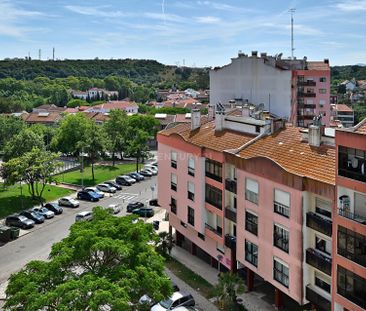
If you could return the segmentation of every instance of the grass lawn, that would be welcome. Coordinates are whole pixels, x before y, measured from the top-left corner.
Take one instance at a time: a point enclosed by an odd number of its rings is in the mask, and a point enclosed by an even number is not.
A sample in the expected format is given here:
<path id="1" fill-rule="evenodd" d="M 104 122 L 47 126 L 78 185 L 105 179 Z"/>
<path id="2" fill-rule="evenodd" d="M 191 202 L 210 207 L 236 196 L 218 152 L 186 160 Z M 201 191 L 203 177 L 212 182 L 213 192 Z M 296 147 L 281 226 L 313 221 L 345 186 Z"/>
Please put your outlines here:
<path id="1" fill-rule="evenodd" d="M 168 258 L 165 264 L 167 268 L 179 278 L 186 283 L 199 292 L 205 297 L 209 299 L 215 296 L 214 293 L 214 286 L 207 281 L 173 258 Z"/>
<path id="2" fill-rule="evenodd" d="M 22 185 L 22 197 L 21 194 L 21 190 L 19 185 L 16 185 L 4 188 L 2 184 L 0 184 L 0 218 L 3 218 L 10 214 L 26 209 L 39 204 L 39 201 L 32 201 L 31 196 L 29 195 L 27 186 Z M 73 191 L 67 189 L 61 188 L 55 186 L 47 185 L 44 190 L 43 197 L 45 201 L 51 201 L 56 199 L 59 197 L 71 194 Z"/>
<path id="3" fill-rule="evenodd" d="M 116 176 L 121 175 L 132 172 L 136 170 L 136 166 L 135 162 L 130 164 L 121 164 L 113 166 L 95 166 L 94 169 L 95 177 L 95 181 L 92 180 L 92 173 L 91 166 L 84 167 L 83 179 L 84 177 L 84 186 L 93 186 L 108 180 L 114 179 Z M 57 182 L 63 182 L 71 184 L 81 185 L 82 183 L 81 174 L 79 169 L 75 171 L 70 172 L 63 174 L 61 174 L 56 177 Z"/>

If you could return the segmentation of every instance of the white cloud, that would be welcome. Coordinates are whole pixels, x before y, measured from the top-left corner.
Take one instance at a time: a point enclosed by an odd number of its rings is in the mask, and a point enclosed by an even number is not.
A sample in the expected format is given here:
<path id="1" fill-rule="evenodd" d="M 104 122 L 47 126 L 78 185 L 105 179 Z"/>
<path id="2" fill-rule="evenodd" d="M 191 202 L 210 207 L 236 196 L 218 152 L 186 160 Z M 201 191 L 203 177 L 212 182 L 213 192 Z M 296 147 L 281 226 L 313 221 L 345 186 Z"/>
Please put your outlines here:
<path id="1" fill-rule="evenodd" d="M 217 17 L 213 16 L 200 16 L 202 17 L 197 17 L 196 19 L 198 23 L 205 24 L 217 24 L 222 21 L 221 20 L 221 19 Z"/>
<path id="2" fill-rule="evenodd" d="M 120 11 L 115 11 L 111 10 L 108 6 L 94 6 L 96 7 L 88 6 L 82 6 L 68 5 L 64 7 L 68 10 L 81 15 L 93 16 L 106 17 L 123 17 L 128 15 L 127 13 Z"/>
<path id="3" fill-rule="evenodd" d="M 197 1 L 197 4 L 200 5 L 205 6 L 209 6 L 217 10 L 232 11 L 236 10 L 237 8 L 233 6 L 226 4 L 218 2 L 209 1 L 205 0 L 206 1 Z"/>
<path id="4" fill-rule="evenodd" d="M 165 21 L 178 22 L 183 22 L 187 20 L 181 16 L 174 14 L 170 14 L 164 13 L 166 14 L 160 13 L 156 13 L 148 12 L 143 15 L 148 18 L 162 21 L 167 22 Z"/>
<path id="5" fill-rule="evenodd" d="M 336 4 L 335 7 L 340 10 L 346 12 L 355 12 L 366 11 L 366 0 L 344 0 L 346 1 L 341 1 Z"/>

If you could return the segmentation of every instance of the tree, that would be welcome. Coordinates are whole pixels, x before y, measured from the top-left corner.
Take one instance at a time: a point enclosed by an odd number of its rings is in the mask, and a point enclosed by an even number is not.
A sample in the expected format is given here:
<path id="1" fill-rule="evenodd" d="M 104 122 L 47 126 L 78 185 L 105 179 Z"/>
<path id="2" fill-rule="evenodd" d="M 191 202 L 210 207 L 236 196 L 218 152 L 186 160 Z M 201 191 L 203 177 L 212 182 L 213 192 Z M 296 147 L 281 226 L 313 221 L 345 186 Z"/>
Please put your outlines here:
<path id="1" fill-rule="evenodd" d="M 25 128 L 17 134 L 12 137 L 6 144 L 4 148 L 4 152 L 3 161 L 9 161 L 10 159 L 22 156 L 23 154 L 32 150 L 33 148 L 44 149 L 45 147 L 43 139 L 43 136 L 39 134 L 34 132 L 31 128 Z"/>
<path id="2" fill-rule="evenodd" d="M 151 225 L 140 221 L 134 222 L 134 216 L 120 217 L 114 217 L 98 206 L 93 211 L 93 220 L 89 222 L 80 222 L 72 225 L 69 236 L 54 245 L 48 261 L 33 261 L 27 264 L 21 271 L 14 274 L 10 277 L 8 286 L 6 291 L 7 299 L 4 306 L 5 310 L 22 310 L 26 311 L 39 310 L 139 310 L 138 299 L 145 293 L 158 302 L 173 293 L 170 282 L 164 271 L 163 259 L 149 242 L 156 239 Z"/>
<path id="3" fill-rule="evenodd" d="M 81 106 L 89 104 L 84 100 L 80 99 L 73 98 L 75 99 L 71 99 L 67 104 L 67 107 L 70 108 L 75 108 Z"/>
<path id="4" fill-rule="evenodd" d="M 155 136 L 159 123 L 153 116 L 149 115 L 143 115 L 135 114 L 137 115 L 133 115 L 128 118 L 128 125 L 132 128 L 136 130 L 136 129 L 140 129 L 144 131 L 149 135 L 151 136 Z"/>
<path id="5" fill-rule="evenodd" d="M 139 166 L 140 160 L 146 158 L 148 155 L 148 151 L 149 149 L 147 145 L 149 134 L 143 130 L 136 128 L 129 127 L 127 131 L 127 152 L 128 154 L 136 159 L 136 170 L 137 172 L 139 170 Z"/>
<path id="6" fill-rule="evenodd" d="M 26 183 L 28 187 L 28 190 L 33 199 L 37 199 L 41 204 L 43 203 L 42 196 L 46 185 L 52 181 L 52 176 L 61 165 L 61 163 L 57 161 L 59 154 L 54 153 L 35 147 L 29 152 L 27 152 L 16 158 L 14 158 L 3 164 L 4 168 L 4 176 L 8 184 L 14 184 L 17 182 L 22 181 Z"/>
<path id="7" fill-rule="evenodd" d="M 159 253 L 164 257 L 171 254 L 171 251 L 173 247 L 173 238 L 171 234 L 165 231 L 158 233 L 158 236 L 159 238 L 156 244 L 156 248 Z"/>
<path id="8" fill-rule="evenodd" d="M 17 134 L 23 130 L 26 126 L 23 120 L 19 118 L 10 116 L 6 116 L 2 115 L 0 117 L 0 150 L 4 150 L 3 149 L 7 141 L 11 140 L 13 136 L 17 135 Z"/>
<path id="9" fill-rule="evenodd" d="M 218 283 L 215 288 L 215 291 L 219 301 L 220 309 L 227 311 L 233 311 L 238 310 L 237 299 L 237 294 L 243 292 L 244 288 L 244 283 L 242 279 L 238 275 L 231 272 L 225 273 L 220 273 Z"/>
<path id="10" fill-rule="evenodd" d="M 119 110 L 112 110 L 110 113 L 109 118 L 104 124 L 104 129 L 107 134 L 108 138 L 108 143 L 111 153 L 112 151 L 112 155 L 113 167 L 115 164 L 115 155 L 118 151 L 122 155 L 126 148 L 125 146 L 126 136 L 126 130 L 128 122 L 126 112 Z"/>

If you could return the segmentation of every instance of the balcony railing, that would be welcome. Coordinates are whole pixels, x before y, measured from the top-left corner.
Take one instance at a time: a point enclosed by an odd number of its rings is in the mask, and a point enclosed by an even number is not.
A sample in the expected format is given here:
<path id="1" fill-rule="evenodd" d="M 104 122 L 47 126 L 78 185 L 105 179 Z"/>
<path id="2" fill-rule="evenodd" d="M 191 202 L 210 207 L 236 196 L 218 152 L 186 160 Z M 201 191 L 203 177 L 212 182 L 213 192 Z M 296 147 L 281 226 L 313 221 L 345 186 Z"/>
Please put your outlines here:
<path id="1" fill-rule="evenodd" d="M 298 92 L 297 95 L 299 97 L 316 97 L 316 93 L 312 92 Z"/>
<path id="2" fill-rule="evenodd" d="M 281 215 L 286 217 L 289 218 L 290 214 L 290 207 L 283 204 L 279 203 L 278 202 L 274 201 L 274 212 Z"/>
<path id="3" fill-rule="evenodd" d="M 310 248 L 306 250 L 306 263 L 307 263 L 321 271 L 331 276 L 332 264 L 332 259 L 330 258 L 325 256 L 316 250 L 311 248 Z"/>
<path id="4" fill-rule="evenodd" d="M 362 224 L 366 225 L 366 218 L 362 216 L 348 211 L 343 209 L 338 209 L 338 214 L 343 217 L 347 218 Z"/>
<path id="5" fill-rule="evenodd" d="M 338 246 L 338 254 L 364 267 L 366 267 L 366 255 L 362 254 L 357 254 L 349 252 L 347 249 L 342 248 Z"/>
<path id="6" fill-rule="evenodd" d="M 232 250 L 236 250 L 236 237 L 228 234 L 226 234 L 225 237 L 225 246 L 229 247 Z"/>
<path id="7" fill-rule="evenodd" d="M 210 172 L 206 171 L 205 174 L 205 176 L 217 181 L 221 183 L 222 181 L 222 177 L 214 174 Z"/>
<path id="8" fill-rule="evenodd" d="M 307 287 L 306 285 L 306 299 L 315 305 L 319 311 L 331 311 L 331 302 L 316 292 L 308 285 Z"/>
<path id="9" fill-rule="evenodd" d="M 226 179 L 225 180 L 225 189 L 236 194 L 237 192 L 237 184 L 236 180 L 235 180 L 228 178 Z"/>
<path id="10" fill-rule="evenodd" d="M 205 224 L 205 228 L 209 230 L 219 236 L 222 237 L 222 229 L 221 227 L 217 227 L 215 228 L 212 226 L 206 223 Z"/>
<path id="11" fill-rule="evenodd" d="M 236 223 L 236 219 L 237 219 L 236 215 L 237 215 L 235 210 L 232 209 L 228 207 L 226 207 L 225 210 L 225 218 L 226 218 L 234 222 L 235 223 Z"/>
<path id="12" fill-rule="evenodd" d="M 338 171 L 338 175 L 353 179 L 363 182 L 366 182 L 366 175 L 362 174 L 362 172 L 361 171 L 357 171 L 346 168 L 339 167 Z"/>
<path id="13" fill-rule="evenodd" d="M 309 227 L 326 235 L 330 237 L 332 236 L 332 221 L 326 219 L 312 212 L 308 212 L 306 216 L 306 223 L 307 227 Z"/>
<path id="14" fill-rule="evenodd" d="M 316 81 L 310 80 L 302 80 L 301 82 L 301 80 L 297 82 L 297 85 L 300 86 L 316 86 Z"/>

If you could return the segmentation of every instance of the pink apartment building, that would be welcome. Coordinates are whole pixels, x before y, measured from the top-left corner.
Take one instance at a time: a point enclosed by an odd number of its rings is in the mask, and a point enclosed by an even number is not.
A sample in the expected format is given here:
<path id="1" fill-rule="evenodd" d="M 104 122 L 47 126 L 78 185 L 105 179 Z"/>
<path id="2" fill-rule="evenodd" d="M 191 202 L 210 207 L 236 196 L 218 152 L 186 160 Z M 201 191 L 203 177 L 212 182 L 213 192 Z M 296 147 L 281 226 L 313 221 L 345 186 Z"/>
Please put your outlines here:
<path id="1" fill-rule="evenodd" d="M 201 117 L 198 111 L 192 111 L 191 124 L 178 124 L 158 133 L 159 150 L 158 200 L 161 206 L 167 210 L 171 228 L 175 229 L 177 244 L 222 271 L 239 269 L 246 272 L 248 290 L 253 290 L 254 276 L 262 278 L 274 286 L 276 306 L 281 307 L 283 295 L 287 295 L 301 305 L 311 303 L 320 310 L 331 311 L 332 235 L 332 209 L 335 193 L 335 157 L 334 138 L 324 135 L 322 126 L 317 124 L 301 130 L 285 123 L 282 119 L 273 118 L 266 112 L 259 112 L 254 119 L 246 106 L 227 113 L 219 107 L 216 111 L 214 120 L 211 112 L 208 117 Z"/>

